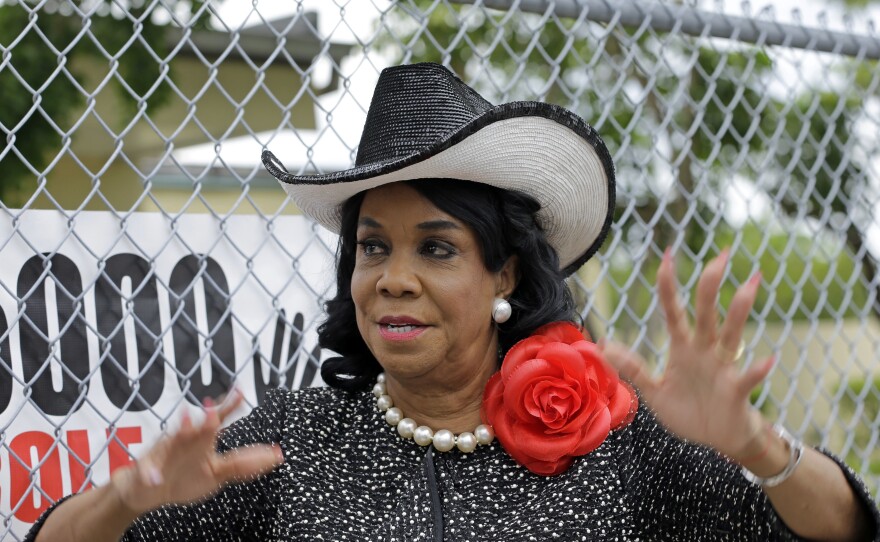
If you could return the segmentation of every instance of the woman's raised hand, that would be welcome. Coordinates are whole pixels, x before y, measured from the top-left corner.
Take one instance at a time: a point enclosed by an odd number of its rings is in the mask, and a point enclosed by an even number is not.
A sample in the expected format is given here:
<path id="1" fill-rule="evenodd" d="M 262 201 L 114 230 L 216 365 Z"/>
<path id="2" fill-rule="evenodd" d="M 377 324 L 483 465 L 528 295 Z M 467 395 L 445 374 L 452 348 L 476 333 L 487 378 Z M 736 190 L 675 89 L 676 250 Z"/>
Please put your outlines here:
<path id="1" fill-rule="evenodd" d="M 694 327 L 690 324 L 687 313 L 679 299 L 671 253 L 667 250 L 658 271 L 657 288 L 665 313 L 669 340 L 668 361 L 664 373 L 657 378 L 653 377 L 643 358 L 624 345 L 611 341 L 605 342 L 604 351 L 608 361 L 640 390 L 643 397 L 663 425 L 681 438 L 710 446 L 734 460 L 746 457 L 762 437 L 766 423 L 758 411 L 751 406 L 749 399 L 751 391 L 766 378 L 773 365 L 773 356 L 742 371 L 736 360 L 748 315 L 754 303 L 760 282 L 760 275 L 756 275 L 737 290 L 728 309 L 727 316 L 720 326 L 717 308 L 718 295 L 729 253 L 725 250 L 707 265 L 699 280 L 696 295 Z"/>
<path id="2" fill-rule="evenodd" d="M 278 444 L 265 444 L 242 447 L 219 455 L 215 450 L 216 440 L 223 420 L 242 403 L 243 398 L 239 391 L 233 391 L 229 399 L 215 407 L 211 400 L 206 400 L 206 416 L 202 424 L 194 424 L 186 412 L 177 432 L 159 440 L 147 454 L 129 467 L 117 470 L 111 478 L 111 484 L 124 505 L 136 514 L 140 514 L 165 504 L 181 504 L 199 501 L 216 492 L 229 482 L 252 478 L 271 470 L 283 462 L 283 455 Z"/>

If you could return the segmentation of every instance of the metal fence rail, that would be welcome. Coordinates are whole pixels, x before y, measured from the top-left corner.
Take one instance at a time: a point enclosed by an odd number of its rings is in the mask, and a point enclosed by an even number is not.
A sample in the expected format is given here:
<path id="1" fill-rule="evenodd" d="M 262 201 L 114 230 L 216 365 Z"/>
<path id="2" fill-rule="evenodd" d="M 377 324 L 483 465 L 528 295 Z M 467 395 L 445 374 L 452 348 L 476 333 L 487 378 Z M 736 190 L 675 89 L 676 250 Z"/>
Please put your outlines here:
<path id="1" fill-rule="evenodd" d="M 550 8 L 556 17 L 576 19 L 585 15 L 591 22 L 633 27 L 638 27 L 647 24 L 655 31 L 680 33 L 691 36 L 721 38 L 763 46 L 781 46 L 817 52 L 825 52 L 865 59 L 880 59 L 880 41 L 876 36 L 864 35 L 735 15 L 713 12 L 673 3 L 631 1 L 613 5 L 601 0 L 561 0 L 554 2 L 543 0 L 521 0 L 517 2 L 506 0 L 451 0 L 455 3 L 479 5 L 494 9 L 507 10 L 514 6 L 523 12 L 534 13 L 544 13 Z"/>
<path id="2" fill-rule="evenodd" d="M 619 180 L 615 226 L 601 254 L 573 277 L 570 283 L 593 335 L 624 339 L 662 367 L 667 346 L 652 283 L 664 248 L 674 248 L 681 282 L 688 298 L 705 261 L 725 247 L 733 249 L 721 305 L 728 303 L 735 287 L 760 270 L 763 286 L 749 326 L 747 364 L 776 352 L 780 363 L 753 399 L 766 415 L 847 460 L 880 496 L 880 375 L 876 369 L 880 340 L 880 225 L 876 218 L 880 201 L 880 41 L 867 12 L 780 19 L 770 10 L 731 13 L 719 5 L 585 0 L 420 0 L 369 2 L 237 2 L 11 0 L 0 5 L 0 259 L 0 508 L 2 539 L 19 540 L 41 510 L 63 494 L 105 482 L 111 470 L 127 463 L 179 419 L 180 412 L 238 383 L 253 406 L 268 386 L 320 385 L 315 329 L 329 288 L 333 239 L 295 216 L 298 212 L 257 162 L 261 148 L 271 148 L 295 172 L 324 172 L 350 166 L 377 73 L 386 65 L 427 60 L 445 63 L 491 100 L 542 99 L 576 110 L 602 134 L 614 154 Z"/>

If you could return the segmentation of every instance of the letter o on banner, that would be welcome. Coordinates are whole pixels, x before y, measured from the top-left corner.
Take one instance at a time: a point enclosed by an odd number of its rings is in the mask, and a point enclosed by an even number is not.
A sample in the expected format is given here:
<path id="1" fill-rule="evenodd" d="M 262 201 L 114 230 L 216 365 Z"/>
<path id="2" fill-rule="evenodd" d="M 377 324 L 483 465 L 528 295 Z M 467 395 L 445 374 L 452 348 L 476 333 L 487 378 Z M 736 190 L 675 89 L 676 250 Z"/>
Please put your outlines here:
<path id="1" fill-rule="evenodd" d="M 154 406 L 161 396 L 164 384 L 165 362 L 161 338 L 161 327 L 156 279 L 145 259 L 135 254 L 121 253 L 107 259 L 104 271 L 95 286 L 95 302 L 100 345 L 100 363 L 102 379 L 108 398 L 116 407 L 130 411 L 143 411 Z M 134 341 L 137 358 L 135 375 L 129 372 L 127 341 Z M 131 319 L 133 334 L 126 336 L 124 319 Z"/>
<path id="2" fill-rule="evenodd" d="M 209 256 L 184 256 L 172 270 L 169 282 L 173 342 L 175 350 L 175 360 L 180 386 L 189 402 L 199 405 L 206 397 L 217 397 L 229 391 L 235 372 L 235 352 L 228 286 L 225 274 L 219 264 Z M 202 359 L 209 361 L 210 377 L 205 384 L 202 374 Z"/>
<path id="3" fill-rule="evenodd" d="M 75 263 L 65 256 L 57 253 L 32 256 L 22 267 L 19 274 L 17 296 L 25 306 L 24 315 L 18 323 L 24 379 L 32 390 L 31 401 L 47 415 L 63 416 L 71 413 L 88 391 L 89 361 L 81 275 Z M 66 369 L 60 372 L 60 389 L 56 389 L 51 371 L 47 366 L 54 359 L 60 361 Z M 49 330 L 50 314 L 53 329 Z"/>

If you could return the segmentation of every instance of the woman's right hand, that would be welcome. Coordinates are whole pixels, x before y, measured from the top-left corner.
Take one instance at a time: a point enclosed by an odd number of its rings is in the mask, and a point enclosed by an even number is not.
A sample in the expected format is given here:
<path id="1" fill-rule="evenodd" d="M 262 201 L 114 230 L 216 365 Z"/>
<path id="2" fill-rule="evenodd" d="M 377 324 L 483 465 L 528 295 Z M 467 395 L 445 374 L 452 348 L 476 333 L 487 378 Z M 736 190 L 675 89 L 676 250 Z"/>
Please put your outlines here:
<path id="1" fill-rule="evenodd" d="M 201 424 L 195 425 L 186 412 L 177 433 L 161 438 L 147 454 L 131 465 L 117 470 L 111 478 L 110 485 L 125 507 L 135 514 L 139 515 L 165 504 L 183 504 L 196 502 L 204 499 L 219 491 L 226 483 L 243 481 L 268 472 L 283 463 L 283 454 L 278 444 L 260 444 L 234 449 L 219 455 L 215 450 L 218 434 L 223 420 L 242 403 L 243 398 L 239 391 L 233 391 L 230 398 L 215 408 L 211 399 L 205 401 L 206 418 Z"/>
<path id="2" fill-rule="evenodd" d="M 205 499 L 218 491 L 227 483 L 243 481 L 263 474 L 283 463 L 283 455 L 278 444 L 261 444 L 237 448 L 221 454 L 216 453 L 216 443 L 221 424 L 244 400 L 240 393 L 234 391 L 228 401 L 215 408 L 211 401 L 206 401 L 206 416 L 204 421 L 197 425 L 185 414 L 180 428 L 173 434 L 162 438 L 138 461 L 115 471 L 108 484 L 86 491 L 63 502 L 48 515 L 36 535 L 36 542 L 80 542 L 117 541 L 137 517 L 162 505 L 191 503 Z"/>

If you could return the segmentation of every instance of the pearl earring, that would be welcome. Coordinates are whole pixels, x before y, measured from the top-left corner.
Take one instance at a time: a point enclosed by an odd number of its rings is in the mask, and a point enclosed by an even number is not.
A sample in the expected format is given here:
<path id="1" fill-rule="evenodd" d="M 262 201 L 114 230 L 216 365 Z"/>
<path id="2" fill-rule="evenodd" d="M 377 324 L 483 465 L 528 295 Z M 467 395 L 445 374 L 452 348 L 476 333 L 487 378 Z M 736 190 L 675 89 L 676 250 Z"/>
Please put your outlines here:
<path id="1" fill-rule="evenodd" d="M 492 319 L 498 324 L 502 324 L 509 320 L 509 319 L 512 314 L 512 308 L 509 302 L 502 298 L 495 298 L 493 302 Z"/>

